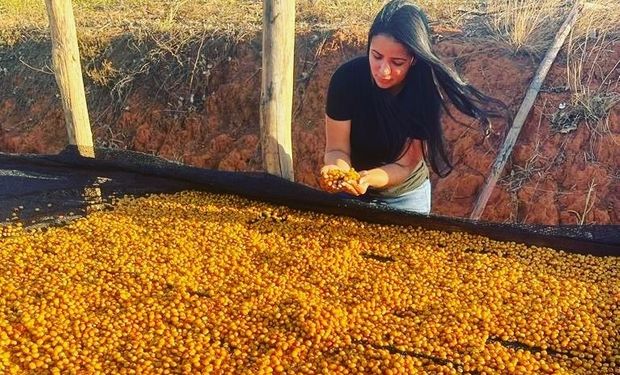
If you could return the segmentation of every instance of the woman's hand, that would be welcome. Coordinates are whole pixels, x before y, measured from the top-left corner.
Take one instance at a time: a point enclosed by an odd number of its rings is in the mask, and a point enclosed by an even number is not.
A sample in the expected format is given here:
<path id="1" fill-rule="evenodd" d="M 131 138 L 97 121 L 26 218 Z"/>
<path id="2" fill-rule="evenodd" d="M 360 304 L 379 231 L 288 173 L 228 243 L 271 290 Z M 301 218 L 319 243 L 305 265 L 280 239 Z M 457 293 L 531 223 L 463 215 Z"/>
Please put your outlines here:
<path id="1" fill-rule="evenodd" d="M 337 193 L 342 192 L 356 196 L 360 195 L 357 187 L 359 178 L 359 174 L 356 172 L 345 162 L 338 160 L 337 164 L 330 164 L 322 167 L 320 173 L 319 184 L 322 190 L 331 193 Z"/>
<path id="2" fill-rule="evenodd" d="M 369 179 L 370 179 L 368 171 L 361 171 L 359 172 L 360 176 L 360 179 L 353 186 L 356 191 L 358 196 L 363 195 L 368 191 L 366 190 L 370 187 L 370 183 Z"/>

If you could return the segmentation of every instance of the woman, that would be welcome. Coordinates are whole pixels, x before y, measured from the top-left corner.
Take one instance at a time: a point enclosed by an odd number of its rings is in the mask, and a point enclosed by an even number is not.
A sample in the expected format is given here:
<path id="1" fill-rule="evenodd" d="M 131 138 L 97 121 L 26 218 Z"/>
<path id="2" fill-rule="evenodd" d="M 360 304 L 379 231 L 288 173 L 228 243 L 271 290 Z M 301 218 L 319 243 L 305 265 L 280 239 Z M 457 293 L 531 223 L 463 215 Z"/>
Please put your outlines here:
<path id="1" fill-rule="evenodd" d="M 447 112 L 445 95 L 459 111 L 488 124 L 488 118 L 498 112 L 483 109 L 483 104 L 503 105 L 498 101 L 487 96 L 463 81 L 435 55 L 431 48 L 430 31 L 427 18 L 420 8 L 406 0 L 391 0 L 377 15 L 369 31 L 367 55 L 353 59 L 340 66 L 332 77 L 327 95 L 326 114 L 326 147 L 321 175 L 325 179 L 330 170 L 339 169 L 346 172 L 353 168 L 361 175 L 359 181 L 345 184 L 344 191 L 355 196 L 365 196 L 367 200 L 405 210 L 426 214 L 431 212 L 431 191 L 427 161 L 439 176 L 444 177 L 453 169 L 446 151 L 440 120 L 442 106 Z"/>

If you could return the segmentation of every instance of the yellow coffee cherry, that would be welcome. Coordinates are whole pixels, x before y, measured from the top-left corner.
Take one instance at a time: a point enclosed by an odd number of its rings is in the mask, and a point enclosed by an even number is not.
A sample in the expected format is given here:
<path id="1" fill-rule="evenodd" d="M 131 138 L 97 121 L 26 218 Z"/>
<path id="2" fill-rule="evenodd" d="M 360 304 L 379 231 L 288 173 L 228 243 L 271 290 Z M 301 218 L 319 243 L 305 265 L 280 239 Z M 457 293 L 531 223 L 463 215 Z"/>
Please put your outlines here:
<path id="1" fill-rule="evenodd" d="M 326 191 L 335 193 L 336 192 L 340 192 L 345 190 L 345 184 L 355 184 L 359 182 L 360 178 L 359 173 L 352 168 L 350 168 L 349 171 L 344 171 L 340 169 L 333 169 L 329 170 L 325 173 L 320 176 L 320 184 L 324 187 Z"/>
<path id="2" fill-rule="evenodd" d="M 227 374 L 417 374 L 503 373 L 526 374 L 615 374 L 619 364 L 619 258 L 574 255 L 456 232 L 451 233 L 400 226 L 371 224 L 348 218 L 299 211 L 235 197 L 197 192 L 118 199 L 112 210 L 96 212 L 58 228 L 29 229 L 18 223 L 0 227 L 0 374 L 70 373 Z"/>

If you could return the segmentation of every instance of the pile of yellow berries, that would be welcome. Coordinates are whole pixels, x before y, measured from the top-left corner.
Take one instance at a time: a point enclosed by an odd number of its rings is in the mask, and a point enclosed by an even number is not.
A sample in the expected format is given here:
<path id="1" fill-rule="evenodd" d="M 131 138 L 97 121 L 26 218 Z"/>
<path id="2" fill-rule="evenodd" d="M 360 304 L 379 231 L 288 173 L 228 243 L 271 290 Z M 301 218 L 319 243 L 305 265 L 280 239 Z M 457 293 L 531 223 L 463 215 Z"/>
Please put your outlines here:
<path id="1" fill-rule="evenodd" d="M 340 169 L 334 169 L 336 168 L 328 170 L 326 173 L 321 174 L 319 183 L 322 188 L 326 191 L 333 193 L 341 192 L 345 190 L 345 186 L 348 184 L 354 184 L 358 183 L 360 179 L 360 175 L 355 169 L 351 168 L 346 172 Z"/>
<path id="2" fill-rule="evenodd" d="M 113 210 L 96 212 L 59 228 L 31 229 L 15 226 L 4 228 L 0 237 L 0 374 L 195 374 L 199 373 L 234 374 L 617 374 L 620 369 L 620 258 L 581 256 L 477 236 L 390 225 L 370 224 L 348 218 L 293 210 L 230 196 L 189 192 L 117 201 Z"/>

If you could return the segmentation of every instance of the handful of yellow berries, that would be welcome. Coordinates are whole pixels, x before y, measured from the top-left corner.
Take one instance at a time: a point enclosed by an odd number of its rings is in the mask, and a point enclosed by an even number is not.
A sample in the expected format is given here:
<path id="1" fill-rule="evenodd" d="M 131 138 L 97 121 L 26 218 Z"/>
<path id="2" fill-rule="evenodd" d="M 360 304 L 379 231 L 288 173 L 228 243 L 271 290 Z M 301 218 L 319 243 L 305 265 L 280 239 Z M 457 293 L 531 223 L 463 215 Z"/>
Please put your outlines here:
<path id="1" fill-rule="evenodd" d="M 345 191 L 347 190 L 347 185 L 349 186 L 358 184 L 361 176 L 354 168 L 350 168 L 347 172 L 341 169 L 331 169 L 321 174 L 319 181 L 321 187 L 324 190 L 331 193 L 335 193 Z"/>

